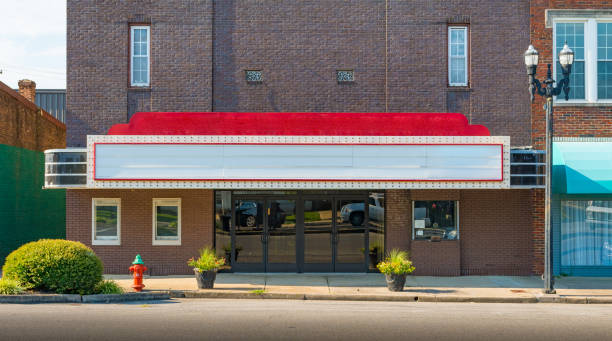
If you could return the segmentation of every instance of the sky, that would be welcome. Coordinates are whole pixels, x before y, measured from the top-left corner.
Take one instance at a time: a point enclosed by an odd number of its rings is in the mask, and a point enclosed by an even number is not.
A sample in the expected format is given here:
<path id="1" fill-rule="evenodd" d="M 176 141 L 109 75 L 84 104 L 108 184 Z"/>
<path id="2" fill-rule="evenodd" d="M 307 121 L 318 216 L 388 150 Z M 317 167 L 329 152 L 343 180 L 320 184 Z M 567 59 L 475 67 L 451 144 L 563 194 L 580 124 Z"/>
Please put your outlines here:
<path id="1" fill-rule="evenodd" d="M 0 80 L 12 88 L 17 88 L 19 79 L 29 79 L 35 81 L 37 89 L 65 89 L 66 85 L 66 0 L 0 0 Z"/>

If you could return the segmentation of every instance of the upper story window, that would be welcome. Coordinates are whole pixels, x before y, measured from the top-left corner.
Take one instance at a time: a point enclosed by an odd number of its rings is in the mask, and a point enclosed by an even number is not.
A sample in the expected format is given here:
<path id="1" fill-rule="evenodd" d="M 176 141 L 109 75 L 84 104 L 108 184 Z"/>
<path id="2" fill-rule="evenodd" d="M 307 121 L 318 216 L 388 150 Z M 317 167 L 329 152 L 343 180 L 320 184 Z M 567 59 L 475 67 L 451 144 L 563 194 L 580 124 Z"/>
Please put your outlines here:
<path id="1" fill-rule="evenodd" d="M 131 71 L 130 69 L 131 86 L 150 86 L 150 26 L 131 26 L 130 33 L 130 61 Z"/>
<path id="2" fill-rule="evenodd" d="M 448 29 L 448 77 L 450 86 L 468 86 L 468 28 L 464 26 L 450 26 Z"/>
<path id="3" fill-rule="evenodd" d="M 557 79 L 562 79 L 561 67 L 558 60 L 558 55 L 565 42 L 576 53 L 570 76 L 570 102 L 575 104 L 586 103 L 612 103 L 612 18 L 608 19 L 591 18 L 581 20 L 567 19 L 555 20 L 553 27 L 554 73 Z M 564 99 L 555 103 L 565 103 Z"/>

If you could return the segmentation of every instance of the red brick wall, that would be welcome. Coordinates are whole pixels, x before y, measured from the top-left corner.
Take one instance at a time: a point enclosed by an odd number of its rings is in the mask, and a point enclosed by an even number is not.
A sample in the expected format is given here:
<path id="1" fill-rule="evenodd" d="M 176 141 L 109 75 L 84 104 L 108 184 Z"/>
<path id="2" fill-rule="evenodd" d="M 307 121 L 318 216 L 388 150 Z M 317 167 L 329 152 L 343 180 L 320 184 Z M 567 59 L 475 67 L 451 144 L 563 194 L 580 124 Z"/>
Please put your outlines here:
<path id="1" fill-rule="evenodd" d="M 84 146 L 86 134 L 105 134 L 112 124 L 127 122 L 131 114 L 137 111 L 212 111 L 212 0 L 186 1 L 90 1 L 70 0 L 67 4 L 67 91 L 66 98 L 68 146 Z M 151 44 L 151 86 L 147 88 L 130 88 L 129 83 L 129 24 L 150 24 Z"/>
<path id="2" fill-rule="evenodd" d="M 532 219 L 537 218 L 530 214 L 534 199 L 534 190 L 393 190 L 386 192 L 386 249 L 399 248 L 410 251 L 411 258 L 416 268 L 415 275 L 527 275 L 538 271 L 541 259 L 534 250 L 534 235 Z M 423 241 L 412 241 L 411 222 L 412 200 L 459 200 L 459 228 L 460 240 L 435 242 Z"/>
<path id="3" fill-rule="evenodd" d="M 529 275 L 532 271 L 533 252 L 532 233 L 532 218 L 529 213 L 533 204 L 531 190 L 465 190 L 461 192 L 460 211 L 461 260 L 462 266 L 461 271 L 463 275 Z"/>
<path id="4" fill-rule="evenodd" d="M 105 273 L 116 274 L 127 274 L 130 265 L 137 253 L 141 255 L 151 275 L 188 274 L 192 272 L 186 263 L 189 258 L 197 255 L 199 249 L 206 245 L 213 245 L 213 191 L 207 190 L 99 190 L 68 190 L 66 194 L 66 233 L 67 239 L 80 241 L 91 247 L 105 264 Z M 92 217 L 92 198 L 121 198 L 121 246 L 107 246 L 91 245 Z M 181 198 L 181 246 L 152 246 L 152 202 L 153 198 Z"/>
<path id="5" fill-rule="evenodd" d="M 531 191 L 532 199 L 532 219 L 533 223 L 532 230 L 533 253 L 532 272 L 536 274 L 542 274 L 544 270 L 545 237 L 545 189 L 535 189 Z"/>
<path id="6" fill-rule="evenodd" d="M 612 137 L 612 119 L 610 119 L 612 112 L 610 105 L 601 105 L 592 107 L 578 106 L 554 106 L 554 124 L 555 136 L 572 137 Z M 552 63 L 552 48 L 553 40 L 552 33 L 553 29 L 545 27 L 545 9 L 611 9 L 612 5 L 611 1 L 593 0 L 532 0 L 530 10 L 531 15 L 530 24 L 530 41 L 539 52 L 540 58 L 537 77 L 541 80 L 545 79 L 548 63 Z M 543 110 L 544 98 L 537 96 L 531 107 L 532 115 L 532 126 L 534 146 L 539 149 L 543 149 L 545 144 L 545 111 Z"/>
<path id="7" fill-rule="evenodd" d="M 496 135 L 510 135 L 513 145 L 529 145 L 531 134 L 528 94 L 524 86 L 526 77 L 522 60 L 507 51 L 523 51 L 528 44 L 529 0 L 449 1 L 411 0 L 357 0 L 345 1 L 329 0 L 309 1 L 211 0 L 192 2 L 160 1 L 83 1 L 69 0 L 67 8 L 67 112 L 68 146 L 84 146 L 86 134 L 104 134 L 112 124 L 126 122 L 134 111 L 183 111 L 378 112 L 462 112 L 474 124 L 484 124 Z M 150 22 L 152 39 L 151 89 L 128 89 L 128 24 Z M 470 25 L 470 87 L 450 89 L 447 84 L 447 26 L 452 22 Z M 338 84 L 335 77 L 336 69 L 355 69 L 354 84 Z M 263 69 L 263 84 L 246 84 L 244 69 Z M 500 48 L 501 36 L 505 47 Z"/>
<path id="8" fill-rule="evenodd" d="M 55 148 L 64 148 L 66 144 L 66 130 L 65 125 L 24 97 L 0 81 L 0 144 L 3 144 L 38 151 Z"/>

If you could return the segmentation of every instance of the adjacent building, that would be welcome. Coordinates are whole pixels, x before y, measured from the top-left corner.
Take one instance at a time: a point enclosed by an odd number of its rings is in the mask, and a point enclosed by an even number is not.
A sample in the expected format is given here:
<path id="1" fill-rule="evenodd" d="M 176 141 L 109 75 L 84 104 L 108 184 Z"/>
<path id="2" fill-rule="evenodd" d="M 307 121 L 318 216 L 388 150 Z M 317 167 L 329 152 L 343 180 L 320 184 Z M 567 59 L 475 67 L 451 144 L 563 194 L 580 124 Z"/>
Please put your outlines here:
<path id="1" fill-rule="evenodd" d="M 566 41 L 575 54 L 575 60 L 570 77 L 570 101 L 560 97 L 554 101 L 553 194 L 553 250 L 554 274 L 559 275 L 588 276 L 612 276 L 612 166 L 610 162 L 612 153 L 612 123 L 611 119 L 612 93 L 612 6 L 604 1 L 569 1 L 531 1 L 531 30 L 532 42 L 543 60 L 539 73 L 540 78 L 544 78 L 547 63 L 553 64 L 553 72 L 558 78 L 562 74 L 556 57 Z M 544 113 L 541 100 L 532 105 L 533 120 L 533 144 L 539 148 L 544 144 Z"/>
<path id="2" fill-rule="evenodd" d="M 66 164 L 65 172 L 48 173 L 46 186 L 66 188 L 66 237 L 90 245 L 104 262 L 106 273 L 124 273 L 137 252 L 141 254 L 152 274 L 190 274 L 185 261 L 207 244 L 229 259 L 230 271 L 351 272 L 375 271 L 374 264 L 392 247 L 409 250 L 419 275 L 527 275 L 541 273 L 543 248 L 541 153 L 530 146 L 539 146 L 541 126 L 529 98 L 521 54 L 530 43 L 530 1 L 476 1 L 324 0 L 315 2 L 206 0 L 191 1 L 68 1 L 66 126 L 68 150 L 48 152 L 48 160 Z"/>
<path id="3" fill-rule="evenodd" d="M 65 238 L 65 189 L 43 190 L 44 183 L 45 163 L 43 151 L 52 149 L 65 147 L 65 125 L 45 111 L 34 104 L 36 89 L 35 81 L 23 80 L 19 82 L 19 93 L 0 82 L 0 213 L 0 263 L 3 263 L 5 258 L 9 253 L 25 243 L 42 238 Z M 47 167 L 53 167 L 49 163 Z"/>

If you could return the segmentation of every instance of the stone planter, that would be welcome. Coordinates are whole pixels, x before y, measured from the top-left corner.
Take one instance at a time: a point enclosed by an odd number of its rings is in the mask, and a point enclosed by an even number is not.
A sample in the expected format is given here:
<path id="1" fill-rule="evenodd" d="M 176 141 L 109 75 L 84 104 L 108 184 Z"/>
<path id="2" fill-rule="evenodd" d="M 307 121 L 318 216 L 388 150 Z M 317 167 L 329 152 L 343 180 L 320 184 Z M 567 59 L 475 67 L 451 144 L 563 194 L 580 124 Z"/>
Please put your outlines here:
<path id="1" fill-rule="evenodd" d="M 407 274 L 386 274 L 385 276 L 388 289 L 391 291 L 398 292 L 403 290 L 406 280 Z"/>
<path id="2" fill-rule="evenodd" d="M 216 270 L 205 271 L 201 271 L 197 269 L 194 268 L 194 271 L 197 283 L 199 289 L 212 289 L 214 285 L 214 282 L 216 278 Z"/>

